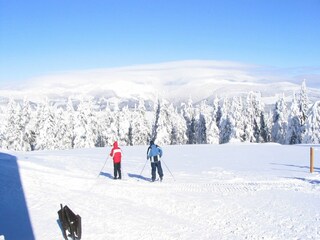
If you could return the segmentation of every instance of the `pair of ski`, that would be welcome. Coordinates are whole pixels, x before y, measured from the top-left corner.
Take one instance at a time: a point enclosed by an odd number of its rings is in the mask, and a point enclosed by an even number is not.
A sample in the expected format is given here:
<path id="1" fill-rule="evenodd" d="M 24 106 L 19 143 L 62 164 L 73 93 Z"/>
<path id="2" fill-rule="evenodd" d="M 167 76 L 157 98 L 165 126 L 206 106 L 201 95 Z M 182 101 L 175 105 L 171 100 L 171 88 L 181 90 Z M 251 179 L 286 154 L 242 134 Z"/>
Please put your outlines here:
<path id="1" fill-rule="evenodd" d="M 151 182 L 161 182 L 164 180 L 160 178 L 158 178 L 153 181 L 152 180 L 151 178 L 150 181 Z"/>

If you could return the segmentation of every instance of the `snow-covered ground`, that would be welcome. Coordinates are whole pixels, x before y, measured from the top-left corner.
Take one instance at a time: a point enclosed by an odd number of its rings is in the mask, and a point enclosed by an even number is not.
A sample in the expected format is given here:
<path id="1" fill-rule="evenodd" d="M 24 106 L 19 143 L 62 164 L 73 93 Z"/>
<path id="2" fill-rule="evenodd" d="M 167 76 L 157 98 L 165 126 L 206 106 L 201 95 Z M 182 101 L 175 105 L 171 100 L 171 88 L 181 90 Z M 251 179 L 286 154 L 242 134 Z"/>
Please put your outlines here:
<path id="1" fill-rule="evenodd" d="M 17 152 L 2 150 L 0 154 L 0 235 L 4 235 L 6 240 L 51 239 L 63 239 L 62 233 L 57 222 L 60 203 L 67 205 L 77 214 L 82 217 L 82 240 L 127 239 L 147 240 L 182 239 L 315 239 L 320 239 L 320 148 L 315 150 L 315 173 L 309 173 L 309 146 L 283 146 L 276 144 L 226 144 L 224 145 L 204 145 L 164 146 L 163 166 L 165 177 L 163 182 L 150 183 L 150 166 L 148 161 L 141 175 L 139 175 L 146 162 L 146 146 L 122 147 L 124 154 L 122 168 L 124 180 L 112 180 L 113 168 L 110 157 L 100 173 L 110 148 L 81 149 L 60 151 Z"/>

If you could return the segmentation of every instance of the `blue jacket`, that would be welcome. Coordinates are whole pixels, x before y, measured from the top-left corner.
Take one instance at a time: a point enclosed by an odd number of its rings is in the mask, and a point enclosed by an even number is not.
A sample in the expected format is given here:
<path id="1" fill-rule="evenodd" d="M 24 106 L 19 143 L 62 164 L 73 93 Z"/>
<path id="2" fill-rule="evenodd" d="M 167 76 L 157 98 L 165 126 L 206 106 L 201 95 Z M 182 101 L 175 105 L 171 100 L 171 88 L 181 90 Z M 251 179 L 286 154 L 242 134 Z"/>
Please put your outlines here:
<path id="1" fill-rule="evenodd" d="M 162 156 L 162 149 L 157 145 L 153 144 L 149 146 L 147 153 L 147 158 L 151 160 L 153 162 L 160 161 L 160 159 Z"/>

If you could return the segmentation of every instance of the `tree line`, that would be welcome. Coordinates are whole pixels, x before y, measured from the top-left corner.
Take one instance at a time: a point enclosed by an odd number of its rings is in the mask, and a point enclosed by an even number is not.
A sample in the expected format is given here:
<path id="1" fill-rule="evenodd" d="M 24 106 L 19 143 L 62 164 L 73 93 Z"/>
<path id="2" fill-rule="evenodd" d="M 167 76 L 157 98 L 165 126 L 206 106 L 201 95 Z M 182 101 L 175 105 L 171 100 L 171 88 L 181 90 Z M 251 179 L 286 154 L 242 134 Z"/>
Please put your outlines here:
<path id="1" fill-rule="evenodd" d="M 29 100 L 19 101 L 11 99 L 5 108 L 1 110 L 0 147 L 5 149 L 26 151 L 50 149 L 64 149 L 102 147 L 109 146 L 116 140 L 122 145 L 146 145 L 151 139 L 162 145 L 187 144 L 220 144 L 232 142 L 250 142 L 255 143 L 274 142 L 282 144 L 320 143 L 320 102 L 311 103 L 308 98 L 306 84 L 303 82 L 299 93 L 293 95 L 291 103 L 286 102 L 284 96 L 279 97 L 273 106 L 267 108 L 262 102 L 260 93 L 249 92 L 246 96 L 220 99 L 216 97 L 210 104 L 206 101 L 195 104 L 191 100 L 176 106 L 162 98 L 156 101 L 152 109 L 146 110 L 145 103 L 142 99 L 133 109 L 127 106 L 111 108 L 108 104 L 103 110 L 93 98 L 85 97 L 77 100 L 77 104 L 70 97 L 65 105 L 58 105 L 47 100 L 41 103 L 33 104 Z"/>

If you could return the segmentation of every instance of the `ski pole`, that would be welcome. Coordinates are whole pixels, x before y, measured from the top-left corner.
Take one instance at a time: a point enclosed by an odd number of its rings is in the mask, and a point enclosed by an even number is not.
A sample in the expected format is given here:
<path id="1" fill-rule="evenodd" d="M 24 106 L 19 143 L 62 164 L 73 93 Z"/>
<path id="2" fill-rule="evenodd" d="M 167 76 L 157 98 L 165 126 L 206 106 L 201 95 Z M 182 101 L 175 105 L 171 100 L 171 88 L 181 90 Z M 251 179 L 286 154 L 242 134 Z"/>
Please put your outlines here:
<path id="1" fill-rule="evenodd" d="M 164 160 L 162 160 L 167 169 L 173 178 L 175 182 L 175 179 L 173 175 L 170 170 L 166 164 Z"/>
<path id="2" fill-rule="evenodd" d="M 105 161 L 103 166 L 100 171 L 98 176 L 96 177 L 98 177 L 102 174 L 100 174 L 104 168 L 106 164 L 108 159 L 109 159 L 109 154 Z"/>
<path id="3" fill-rule="evenodd" d="M 149 159 L 147 159 L 142 170 L 141 171 L 139 175 L 141 176 L 142 173 L 145 167 L 148 160 Z"/>
<path id="4" fill-rule="evenodd" d="M 124 179 L 125 174 L 126 176 L 125 171 L 123 167 L 123 157 L 120 164 L 121 168 L 120 166 L 121 176 L 121 178 Z"/>

